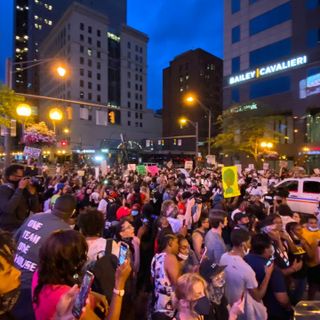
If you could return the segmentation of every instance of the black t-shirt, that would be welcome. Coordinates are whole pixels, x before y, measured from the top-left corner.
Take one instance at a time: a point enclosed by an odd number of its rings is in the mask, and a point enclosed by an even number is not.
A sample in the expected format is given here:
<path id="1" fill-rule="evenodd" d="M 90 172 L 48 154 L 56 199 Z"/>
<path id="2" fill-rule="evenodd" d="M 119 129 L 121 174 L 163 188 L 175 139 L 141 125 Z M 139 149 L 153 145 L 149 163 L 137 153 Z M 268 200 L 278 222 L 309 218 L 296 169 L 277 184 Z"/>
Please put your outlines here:
<path id="1" fill-rule="evenodd" d="M 278 301 L 275 296 L 275 293 L 282 293 L 287 292 L 287 289 L 284 276 L 279 268 L 275 266 L 270 279 L 265 296 L 264 295 L 263 302 L 266 307 L 269 317 L 275 316 L 283 320 L 287 320 L 291 319 L 291 312 L 283 307 Z M 263 257 L 253 254 L 249 254 L 244 257 L 244 259 L 252 268 L 255 271 L 257 282 L 258 280 L 259 286 L 263 280 L 265 276 L 265 266 L 268 260 Z"/>

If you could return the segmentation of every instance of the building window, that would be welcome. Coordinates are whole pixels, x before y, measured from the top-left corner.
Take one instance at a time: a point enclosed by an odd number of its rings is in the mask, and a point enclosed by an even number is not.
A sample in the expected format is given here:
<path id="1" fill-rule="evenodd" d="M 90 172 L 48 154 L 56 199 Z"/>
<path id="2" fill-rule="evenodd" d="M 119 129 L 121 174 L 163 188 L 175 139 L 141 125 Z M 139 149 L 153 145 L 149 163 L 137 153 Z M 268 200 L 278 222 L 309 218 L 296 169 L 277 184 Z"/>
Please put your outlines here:
<path id="1" fill-rule="evenodd" d="M 84 76 L 84 69 L 82 68 L 80 68 L 80 76 Z"/>
<path id="2" fill-rule="evenodd" d="M 82 99 L 84 98 L 84 92 L 82 91 L 81 90 L 79 95 L 81 100 Z"/>
<path id="3" fill-rule="evenodd" d="M 92 38 L 90 37 L 88 37 L 88 43 L 91 44 L 92 44 Z"/>
<path id="4" fill-rule="evenodd" d="M 138 119 L 139 117 L 138 113 L 135 113 L 135 118 Z"/>
<path id="5" fill-rule="evenodd" d="M 90 82 L 88 82 L 88 89 L 92 89 L 92 83 Z"/>
<path id="6" fill-rule="evenodd" d="M 97 36 L 100 37 L 101 35 L 101 30 L 97 30 Z"/>
<path id="7" fill-rule="evenodd" d="M 127 84 L 129 89 L 130 87 L 131 89 L 131 82 L 129 80 Z"/>
<path id="8" fill-rule="evenodd" d="M 318 0 L 307 0 L 306 4 L 307 8 L 311 10 L 317 8 L 319 5 L 320 7 L 320 1 Z"/>
<path id="9" fill-rule="evenodd" d="M 130 49 L 131 49 L 131 43 L 129 41 L 127 44 L 127 48 Z"/>
<path id="10" fill-rule="evenodd" d="M 232 0 L 231 5 L 231 10 L 232 14 L 236 13 L 236 12 L 240 11 L 241 7 L 241 3 L 240 2 L 242 1 L 238 0 Z"/>
<path id="11" fill-rule="evenodd" d="M 130 116 L 131 118 L 131 112 L 129 110 L 127 114 L 129 118 Z"/>
<path id="12" fill-rule="evenodd" d="M 232 73 L 236 73 L 240 72 L 240 58 L 239 56 L 237 57 L 232 58 Z"/>
<path id="13" fill-rule="evenodd" d="M 97 91 L 101 91 L 101 85 L 99 84 L 97 84 Z"/>
<path id="14" fill-rule="evenodd" d="M 92 33 L 92 27 L 90 26 L 88 26 L 88 33 Z"/>
<path id="15" fill-rule="evenodd" d="M 82 34 L 80 34 L 80 41 L 84 41 L 84 35 Z"/>
<path id="16" fill-rule="evenodd" d="M 88 70 L 88 78 L 92 78 L 92 71 Z"/>
<path id="17" fill-rule="evenodd" d="M 306 39 L 307 43 L 307 47 L 310 48 L 314 48 L 320 44 L 320 28 L 318 29 L 316 29 L 308 30 Z"/>
<path id="18" fill-rule="evenodd" d="M 84 80 L 80 80 L 80 87 L 83 88 L 84 84 Z"/>
<path id="19" fill-rule="evenodd" d="M 135 109 L 138 109 L 138 103 L 135 103 Z"/>
<path id="20" fill-rule="evenodd" d="M 84 58 L 82 57 L 80 57 L 80 64 L 84 65 L 82 64 L 84 64 Z"/>
<path id="21" fill-rule="evenodd" d="M 139 123 L 137 122 L 135 122 L 135 127 L 138 127 L 139 125 Z"/>
<path id="22" fill-rule="evenodd" d="M 142 129 L 143 125 L 140 121 L 140 126 Z"/>
<path id="23" fill-rule="evenodd" d="M 292 45 L 291 38 L 287 38 L 287 39 L 282 40 L 269 45 L 250 52 L 250 67 L 254 67 L 262 65 L 268 62 L 276 60 L 282 58 L 283 56 L 287 56 L 291 54 L 291 49 Z"/>
<path id="24" fill-rule="evenodd" d="M 100 70 L 101 68 L 101 63 L 99 62 L 97 62 L 97 69 Z"/>
<path id="25" fill-rule="evenodd" d="M 97 58 L 101 58 L 101 52 L 99 51 L 97 51 Z"/>
<path id="26" fill-rule="evenodd" d="M 240 41 L 240 26 L 235 26 L 237 27 L 232 28 L 232 43 L 235 43 Z"/>
<path id="27" fill-rule="evenodd" d="M 129 98 L 131 98 L 131 93 L 132 92 L 128 91 L 127 96 Z"/>
<path id="28" fill-rule="evenodd" d="M 84 23 L 80 23 L 80 30 L 82 30 L 83 32 L 84 28 Z"/>
<path id="29" fill-rule="evenodd" d="M 131 108 L 131 102 L 129 100 L 127 104 L 128 108 Z"/>
<path id="30" fill-rule="evenodd" d="M 90 56 L 91 58 L 92 54 L 92 49 L 87 49 L 87 53 L 89 57 Z"/>
<path id="31" fill-rule="evenodd" d="M 80 53 L 84 53 L 84 46 L 80 45 Z"/>
<path id="32" fill-rule="evenodd" d="M 254 99 L 260 97 L 273 95 L 285 92 L 290 91 L 291 85 L 291 80 L 289 76 L 285 76 L 283 77 L 279 77 L 271 80 L 257 81 L 256 82 L 251 84 L 250 87 L 250 99 Z"/>
<path id="33" fill-rule="evenodd" d="M 97 80 L 101 80 L 101 74 L 99 73 L 97 73 Z"/>
<path id="34" fill-rule="evenodd" d="M 90 59 L 88 59 L 88 66 L 91 67 L 92 67 L 92 60 Z"/>
<path id="35" fill-rule="evenodd" d="M 101 96 L 99 95 L 97 95 L 97 101 L 100 102 L 101 102 Z"/>
<path id="36" fill-rule="evenodd" d="M 291 19 L 292 15 L 291 4 L 291 2 L 288 2 L 275 8 L 265 13 L 250 20 L 249 25 L 249 30 L 250 36 L 256 34 L 265 30 L 273 27 L 286 21 Z"/>
<path id="37" fill-rule="evenodd" d="M 232 88 L 231 94 L 231 98 L 233 103 L 237 103 L 240 102 L 240 92 L 239 87 L 235 87 L 237 88 Z"/>
<path id="38" fill-rule="evenodd" d="M 88 100 L 92 100 L 92 93 L 88 93 Z"/>
<path id="39" fill-rule="evenodd" d="M 128 123 L 128 126 L 131 126 L 131 121 L 126 122 Z"/>
<path id="40" fill-rule="evenodd" d="M 140 114 L 140 118 L 142 121 L 143 117 L 143 114 L 141 112 Z"/>
<path id="41" fill-rule="evenodd" d="M 97 43 L 97 47 L 100 48 L 101 48 L 101 41 L 98 40 Z"/>

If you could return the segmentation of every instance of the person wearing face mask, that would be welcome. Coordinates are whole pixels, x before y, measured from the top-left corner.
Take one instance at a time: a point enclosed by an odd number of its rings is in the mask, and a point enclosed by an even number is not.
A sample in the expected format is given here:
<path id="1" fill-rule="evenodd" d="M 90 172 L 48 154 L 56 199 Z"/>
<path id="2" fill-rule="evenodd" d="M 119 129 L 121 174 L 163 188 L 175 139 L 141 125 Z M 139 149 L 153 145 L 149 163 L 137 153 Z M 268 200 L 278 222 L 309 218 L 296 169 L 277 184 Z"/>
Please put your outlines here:
<path id="1" fill-rule="evenodd" d="M 33 275 L 37 268 L 39 263 L 39 250 L 42 245 L 50 235 L 53 232 L 57 230 L 69 230 L 72 223 L 71 218 L 75 211 L 76 207 L 76 198 L 70 195 L 62 195 L 57 199 L 51 213 L 39 213 L 28 218 L 15 234 L 15 238 L 17 239 L 17 250 L 14 259 L 15 265 L 21 272 L 21 293 L 18 301 L 13 310 L 13 315 L 18 319 L 34 319 L 33 310 L 31 300 L 31 291 L 30 289 Z"/>
<path id="2" fill-rule="evenodd" d="M 20 292 L 20 276 L 21 272 L 16 268 L 15 269 L 13 259 L 15 247 L 14 242 L 9 232 L 4 231 L 0 230 L 0 319 L 6 320 L 13 319 L 10 315 L 10 311 L 15 304 L 19 296 Z"/>
<path id="3" fill-rule="evenodd" d="M 6 168 L 4 174 L 5 183 L 0 186 L 0 228 L 13 233 L 20 227 L 28 216 L 30 212 L 38 212 L 40 207 L 38 197 L 36 193 L 36 188 L 31 183 L 30 179 L 24 176 L 24 167 L 17 164 L 13 164 Z"/>
<path id="4" fill-rule="evenodd" d="M 247 264 L 243 258 L 249 253 L 250 247 L 250 235 L 247 231 L 240 229 L 232 231 L 231 236 L 232 250 L 221 256 L 220 265 L 226 265 L 225 273 L 226 277 L 226 297 L 230 305 L 231 305 L 240 299 L 244 299 L 244 313 L 238 317 L 240 320 L 267 320 L 267 314 L 266 309 L 261 300 L 265 295 L 270 278 L 272 269 L 268 269 L 260 285 L 258 284 L 254 270 Z"/>
<path id="5" fill-rule="evenodd" d="M 178 235 L 179 251 L 179 252 L 177 256 L 181 266 L 182 272 L 183 273 L 192 272 L 194 268 L 194 267 L 198 265 L 198 261 L 193 250 L 191 250 L 190 245 L 187 239 L 182 235 Z"/>
<path id="6" fill-rule="evenodd" d="M 280 269 L 276 266 L 274 266 L 273 259 L 274 250 L 270 238 L 265 234 L 257 234 L 252 237 L 251 242 L 251 249 L 249 254 L 244 257 L 244 259 L 251 267 L 254 271 L 260 288 L 267 277 L 270 277 L 265 293 L 262 297 L 263 302 L 267 309 L 268 315 L 268 320 L 290 320 L 293 314 L 292 309 L 287 291 L 287 288 L 285 278 Z"/>
<path id="7" fill-rule="evenodd" d="M 312 215 L 308 215 L 307 222 L 307 228 L 303 228 L 302 232 L 302 236 L 311 247 L 312 256 L 307 260 L 307 267 L 308 265 L 307 275 L 309 287 L 308 294 L 308 300 L 314 300 L 316 295 L 317 291 L 320 291 L 320 235 L 320 231 L 318 227 L 318 221 L 316 217 Z"/>
<path id="8" fill-rule="evenodd" d="M 225 275 L 224 270 L 226 266 L 222 266 L 214 263 L 206 258 L 201 264 L 199 270 L 200 275 L 206 280 L 207 284 L 207 295 L 210 301 L 210 310 L 209 314 L 203 318 L 206 320 L 226 320 L 237 319 L 238 315 L 243 312 L 243 301 L 241 299 L 232 305 L 229 313 L 228 308 L 228 304 L 227 300 L 225 296 Z"/>

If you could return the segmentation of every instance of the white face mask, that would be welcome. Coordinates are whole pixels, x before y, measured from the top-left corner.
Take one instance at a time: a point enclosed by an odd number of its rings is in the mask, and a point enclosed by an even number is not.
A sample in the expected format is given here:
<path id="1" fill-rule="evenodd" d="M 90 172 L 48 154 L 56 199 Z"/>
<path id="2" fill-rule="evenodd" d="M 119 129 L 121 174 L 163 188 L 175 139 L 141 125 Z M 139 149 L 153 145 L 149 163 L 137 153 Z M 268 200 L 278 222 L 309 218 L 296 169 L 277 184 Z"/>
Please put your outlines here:
<path id="1" fill-rule="evenodd" d="M 319 228 L 315 227 L 315 228 L 308 226 L 308 230 L 312 232 L 315 232 L 319 230 Z"/>
<path id="2" fill-rule="evenodd" d="M 188 259 L 189 255 L 186 255 L 179 252 L 178 255 L 178 257 L 184 261 L 186 261 Z"/>

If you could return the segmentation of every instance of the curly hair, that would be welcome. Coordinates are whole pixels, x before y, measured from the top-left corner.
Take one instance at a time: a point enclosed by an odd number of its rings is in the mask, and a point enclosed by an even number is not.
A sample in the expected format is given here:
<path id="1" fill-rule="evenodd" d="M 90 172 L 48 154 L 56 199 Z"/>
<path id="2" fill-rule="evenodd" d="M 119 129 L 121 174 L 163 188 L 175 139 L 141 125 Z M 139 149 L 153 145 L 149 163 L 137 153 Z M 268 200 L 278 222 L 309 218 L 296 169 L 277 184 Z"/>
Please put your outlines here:
<path id="1" fill-rule="evenodd" d="M 79 281 L 78 277 L 74 277 L 75 274 L 79 275 L 87 259 L 88 246 L 84 237 L 80 232 L 72 230 L 60 230 L 51 234 L 41 247 L 39 253 L 38 283 L 34 291 L 33 303 L 39 304 L 39 296 L 42 289 L 45 285 L 55 285 L 55 284 L 72 286 Z"/>
<path id="2" fill-rule="evenodd" d="M 10 265 L 13 265 L 14 263 L 13 258 L 13 254 L 16 248 L 15 243 L 10 233 L 6 231 L 0 229 L 0 256 L 4 258 Z M 0 270 L 3 270 L 3 266 L 0 262 Z"/>

